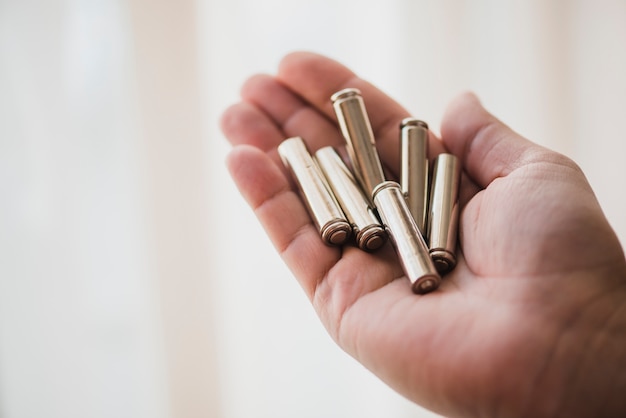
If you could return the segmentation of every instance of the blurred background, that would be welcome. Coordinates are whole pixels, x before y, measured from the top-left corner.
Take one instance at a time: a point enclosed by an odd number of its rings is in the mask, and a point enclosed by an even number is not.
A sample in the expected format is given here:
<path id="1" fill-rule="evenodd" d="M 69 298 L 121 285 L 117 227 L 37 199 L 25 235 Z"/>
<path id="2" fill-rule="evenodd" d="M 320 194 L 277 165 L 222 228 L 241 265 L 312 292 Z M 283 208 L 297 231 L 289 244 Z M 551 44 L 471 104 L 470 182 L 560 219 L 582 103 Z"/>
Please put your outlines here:
<path id="1" fill-rule="evenodd" d="M 489 109 L 525 136 L 570 156 L 582 166 L 622 244 L 626 242 L 626 141 L 622 124 L 626 118 L 626 1 L 534 1 L 288 0 L 0 0 L 0 416 L 4 418 L 141 417 L 427 417 L 436 416 L 404 400 L 334 345 L 231 182 L 223 163 L 229 148 L 218 127 L 219 114 L 238 98 L 239 85 L 254 72 L 273 72 L 284 53 L 302 49 L 323 53 L 340 60 L 380 87 L 437 130 L 447 102 L 462 90 L 473 89 Z"/>

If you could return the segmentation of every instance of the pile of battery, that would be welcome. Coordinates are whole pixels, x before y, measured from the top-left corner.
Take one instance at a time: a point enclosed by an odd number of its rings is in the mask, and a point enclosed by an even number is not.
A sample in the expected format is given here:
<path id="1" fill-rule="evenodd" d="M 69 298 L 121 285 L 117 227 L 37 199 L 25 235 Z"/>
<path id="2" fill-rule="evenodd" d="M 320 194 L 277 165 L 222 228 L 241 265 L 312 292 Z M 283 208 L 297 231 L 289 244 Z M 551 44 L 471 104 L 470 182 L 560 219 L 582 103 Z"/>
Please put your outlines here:
<path id="1" fill-rule="evenodd" d="M 366 251 L 376 251 L 390 238 L 406 276 L 411 281 L 413 292 L 421 294 L 435 290 L 441 284 L 441 276 L 452 270 L 456 264 L 455 250 L 458 220 L 458 196 L 461 170 L 458 160 L 454 155 L 445 153 L 438 155 L 434 161 L 431 173 L 428 157 L 428 125 L 414 118 L 405 118 L 400 125 L 400 145 L 401 155 L 400 182 L 387 181 L 376 149 L 373 132 L 360 90 L 349 88 L 333 94 L 331 99 L 344 138 L 352 171 L 332 147 L 321 148 L 312 157 L 301 137 L 288 138 L 279 145 L 278 151 L 284 164 L 291 173 L 323 241 L 329 245 L 344 245 L 353 237 L 357 246 Z"/>

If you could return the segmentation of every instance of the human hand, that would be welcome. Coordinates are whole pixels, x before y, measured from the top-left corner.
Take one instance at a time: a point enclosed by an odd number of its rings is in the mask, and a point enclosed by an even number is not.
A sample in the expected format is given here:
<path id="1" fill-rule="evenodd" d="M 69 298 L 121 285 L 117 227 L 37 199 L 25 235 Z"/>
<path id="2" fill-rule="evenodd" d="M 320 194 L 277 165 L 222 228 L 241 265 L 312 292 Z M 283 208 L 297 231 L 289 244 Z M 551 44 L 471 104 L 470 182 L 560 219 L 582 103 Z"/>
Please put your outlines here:
<path id="1" fill-rule="evenodd" d="M 399 167 L 398 125 L 409 114 L 386 95 L 335 61 L 310 53 L 294 53 L 283 59 L 276 76 L 259 75 L 251 78 L 242 88 L 242 101 L 224 112 L 221 128 L 234 146 L 227 163 L 234 179 L 283 258 L 304 289 L 332 337 L 345 350 L 401 394 L 433 411 L 451 416 L 569 416 L 626 416 L 626 269 L 624 254 L 581 170 L 570 160 L 521 138 L 486 111 L 472 94 L 462 95 L 451 104 L 441 126 L 441 140 L 430 134 L 430 158 L 446 149 L 459 157 L 465 171 L 461 191 L 458 261 L 456 269 L 445 277 L 439 290 L 421 297 L 413 294 L 390 245 L 373 254 L 351 246 L 339 248 L 324 246 L 298 195 L 292 190 L 275 148 L 286 137 L 303 136 L 311 152 L 325 145 L 343 146 L 330 100 L 332 93 L 350 86 L 362 91 L 381 157 L 387 167 Z"/>

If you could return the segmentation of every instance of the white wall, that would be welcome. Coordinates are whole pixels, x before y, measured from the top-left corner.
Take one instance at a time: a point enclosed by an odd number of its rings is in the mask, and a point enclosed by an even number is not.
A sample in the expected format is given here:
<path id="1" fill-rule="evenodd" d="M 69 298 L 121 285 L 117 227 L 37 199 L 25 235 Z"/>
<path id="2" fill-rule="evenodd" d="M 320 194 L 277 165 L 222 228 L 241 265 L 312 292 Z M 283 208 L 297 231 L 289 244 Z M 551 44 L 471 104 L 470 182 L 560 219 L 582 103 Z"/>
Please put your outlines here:
<path id="1" fill-rule="evenodd" d="M 0 232 L 0 417 L 166 417 L 168 398 L 159 308 L 159 290 L 154 285 L 146 219 L 149 208 L 143 196 L 142 173 L 144 159 L 136 139 L 141 127 L 137 120 L 137 105 L 131 31 L 124 3 L 112 1 L 88 2 L 31 1 L 0 2 Z"/>

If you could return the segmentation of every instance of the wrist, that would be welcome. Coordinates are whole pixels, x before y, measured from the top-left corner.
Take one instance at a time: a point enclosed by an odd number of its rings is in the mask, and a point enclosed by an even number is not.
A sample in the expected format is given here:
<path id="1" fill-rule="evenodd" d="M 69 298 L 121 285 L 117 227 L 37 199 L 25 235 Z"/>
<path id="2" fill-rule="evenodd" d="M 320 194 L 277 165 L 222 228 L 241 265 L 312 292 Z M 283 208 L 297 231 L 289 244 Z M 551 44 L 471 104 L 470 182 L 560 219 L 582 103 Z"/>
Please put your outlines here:
<path id="1" fill-rule="evenodd" d="M 610 273 L 613 286 L 589 298 L 583 307 L 573 308 L 569 316 L 564 316 L 557 334 L 545 370 L 542 374 L 537 392 L 546 395 L 537 397 L 544 400 L 538 405 L 544 414 L 529 416 L 582 417 L 603 417 L 626 416 L 626 346 L 626 266 Z M 586 281 L 598 280 L 599 275 L 587 275 Z"/>

